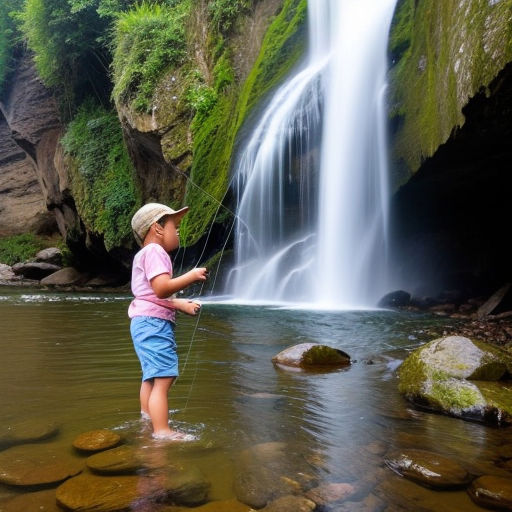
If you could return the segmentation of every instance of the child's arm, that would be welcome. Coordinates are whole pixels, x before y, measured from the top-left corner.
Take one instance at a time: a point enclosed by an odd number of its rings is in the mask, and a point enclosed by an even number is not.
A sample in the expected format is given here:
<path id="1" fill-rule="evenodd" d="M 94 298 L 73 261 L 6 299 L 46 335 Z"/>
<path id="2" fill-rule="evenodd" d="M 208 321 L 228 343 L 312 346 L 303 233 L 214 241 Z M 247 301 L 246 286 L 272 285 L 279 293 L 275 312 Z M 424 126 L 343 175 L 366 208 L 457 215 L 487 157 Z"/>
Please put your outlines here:
<path id="1" fill-rule="evenodd" d="M 179 311 L 187 314 L 193 316 L 197 315 L 201 308 L 201 304 L 196 301 L 188 299 L 184 299 L 172 298 L 170 302 L 173 308 Z"/>
<path id="2" fill-rule="evenodd" d="M 150 283 L 153 290 L 158 298 L 163 299 L 170 297 L 172 295 L 198 281 L 206 281 L 208 273 L 206 268 L 195 268 L 177 278 L 170 278 L 168 274 L 160 274 L 151 279 Z"/>

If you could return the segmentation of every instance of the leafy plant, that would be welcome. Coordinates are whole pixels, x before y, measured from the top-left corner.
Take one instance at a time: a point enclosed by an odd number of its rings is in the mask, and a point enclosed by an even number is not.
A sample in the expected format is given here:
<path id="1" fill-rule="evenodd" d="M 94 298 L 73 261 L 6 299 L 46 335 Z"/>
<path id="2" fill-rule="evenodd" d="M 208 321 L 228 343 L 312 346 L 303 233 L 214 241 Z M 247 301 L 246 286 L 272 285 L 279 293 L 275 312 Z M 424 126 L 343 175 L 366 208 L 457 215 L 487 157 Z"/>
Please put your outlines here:
<path id="1" fill-rule="evenodd" d="M 131 240 L 130 219 L 140 203 L 134 180 L 134 170 L 123 140 L 121 128 L 116 112 L 108 110 L 89 101 L 80 108 L 75 118 L 69 125 L 67 132 L 61 141 L 66 153 L 72 157 L 72 189 L 79 214 L 90 231 L 103 235 L 105 247 L 109 250 Z"/>
<path id="2" fill-rule="evenodd" d="M 33 234 L 27 233 L 8 237 L 0 238 L 0 262 L 9 265 L 13 265 L 16 263 L 25 261 L 35 256 L 37 252 L 46 247 L 46 245 L 42 239 Z"/>
<path id="3" fill-rule="evenodd" d="M 16 25 L 14 13 L 21 8 L 22 0 L 3 0 L 0 4 L 0 92 L 8 74 L 12 68 L 12 59 L 14 50 L 17 45 L 19 37 L 19 32 Z"/>
<path id="4" fill-rule="evenodd" d="M 211 0 L 208 5 L 208 9 L 211 20 L 216 27 L 220 32 L 227 33 L 231 30 L 237 17 L 242 13 L 248 11 L 252 5 L 252 0 Z"/>

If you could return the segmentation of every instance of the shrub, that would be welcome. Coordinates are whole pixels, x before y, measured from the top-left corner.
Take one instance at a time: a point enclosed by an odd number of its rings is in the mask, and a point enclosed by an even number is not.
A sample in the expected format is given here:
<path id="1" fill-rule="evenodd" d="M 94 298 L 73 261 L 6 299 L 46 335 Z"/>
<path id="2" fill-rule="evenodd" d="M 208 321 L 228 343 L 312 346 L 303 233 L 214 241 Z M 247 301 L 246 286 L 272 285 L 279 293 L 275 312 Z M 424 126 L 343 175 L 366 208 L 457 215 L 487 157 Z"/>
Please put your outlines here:
<path id="1" fill-rule="evenodd" d="M 134 170 L 123 140 L 121 127 L 116 113 L 87 101 L 79 110 L 74 120 L 70 123 L 67 131 L 61 142 L 67 154 L 73 157 L 71 169 L 73 194 L 78 211 L 87 228 L 91 231 L 103 235 L 105 247 L 109 250 L 131 240 L 130 219 L 140 203 L 134 180 Z"/>
<path id="2" fill-rule="evenodd" d="M 0 4 L 0 92 L 8 74 L 11 70 L 13 52 L 18 43 L 19 33 L 14 18 L 14 14 L 16 10 L 21 8 L 22 0 L 3 0 Z"/>
<path id="3" fill-rule="evenodd" d="M 211 0 L 208 6 L 209 14 L 212 22 L 220 32 L 227 33 L 231 30 L 238 16 L 242 13 L 249 10 L 252 4 L 252 0 Z"/>
<path id="4" fill-rule="evenodd" d="M 22 262 L 34 257 L 40 250 L 46 247 L 46 245 L 43 240 L 35 235 L 28 233 L 8 237 L 0 238 L 0 262 L 11 266 L 18 262 Z"/>
<path id="5" fill-rule="evenodd" d="M 183 0 L 172 7 L 166 5 L 154 4 L 143 2 L 127 12 L 120 14 L 115 25 L 115 48 L 113 62 L 114 87 L 113 96 L 116 102 L 122 101 L 127 102 L 132 100 L 134 108 L 139 111 L 150 111 L 152 96 L 159 79 L 169 67 L 178 66 L 183 60 L 186 54 L 185 23 L 190 7 L 190 0 Z"/>

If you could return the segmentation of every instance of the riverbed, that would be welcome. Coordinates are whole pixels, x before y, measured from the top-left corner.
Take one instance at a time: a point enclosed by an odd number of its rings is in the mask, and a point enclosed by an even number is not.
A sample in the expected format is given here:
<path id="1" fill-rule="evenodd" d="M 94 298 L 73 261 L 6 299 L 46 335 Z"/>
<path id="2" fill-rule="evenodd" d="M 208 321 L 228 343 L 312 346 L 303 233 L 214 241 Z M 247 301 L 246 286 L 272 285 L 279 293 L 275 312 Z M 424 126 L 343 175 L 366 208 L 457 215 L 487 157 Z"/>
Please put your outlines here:
<path id="1" fill-rule="evenodd" d="M 176 335 L 181 367 L 181 377 L 170 392 L 171 425 L 199 437 L 203 451 L 183 451 L 180 457 L 198 467 L 210 483 L 209 500 L 233 499 L 239 453 L 260 443 L 284 442 L 283 473 L 291 463 L 320 484 L 336 482 L 365 483 L 355 501 L 372 496 L 387 510 L 469 511 L 482 509 L 471 502 L 465 490 L 440 492 L 425 488 L 396 475 L 383 464 L 387 453 L 399 448 L 422 448 L 446 455 L 462 463 L 472 474 L 493 473 L 493 461 L 501 444 L 512 441 L 511 432 L 415 410 L 397 393 L 396 369 L 409 351 L 453 328 L 453 320 L 425 314 L 388 311 L 319 311 L 278 307 L 206 303 L 199 318 L 179 316 Z M 129 337 L 128 296 L 96 293 L 69 293 L 5 288 L 0 291 L 0 315 L 1 329 L 0 415 L 2 426 L 22 421 L 51 421 L 58 425 L 58 436 L 46 441 L 69 452 L 73 440 L 80 433 L 95 429 L 114 429 L 128 445 L 160 449 L 151 438 L 149 426 L 140 419 L 138 396 L 140 369 Z M 271 357 L 288 346 L 305 342 L 323 343 L 347 352 L 354 361 L 349 368 L 326 373 L 306 373 L 279 369 L 273 366 Z M 0 500 L 5 500 L 28 490 L 0 485 Z M 143 510 L 159 511 L 163 505 L 153 504 Z"/>

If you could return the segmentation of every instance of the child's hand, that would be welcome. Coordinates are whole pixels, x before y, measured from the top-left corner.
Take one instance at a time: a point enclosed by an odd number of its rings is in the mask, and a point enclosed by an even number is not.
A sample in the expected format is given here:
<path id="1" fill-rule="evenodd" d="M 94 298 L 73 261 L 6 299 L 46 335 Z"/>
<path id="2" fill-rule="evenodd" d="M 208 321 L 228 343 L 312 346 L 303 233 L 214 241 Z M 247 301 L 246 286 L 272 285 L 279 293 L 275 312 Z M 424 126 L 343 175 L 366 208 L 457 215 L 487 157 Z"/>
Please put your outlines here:
<path id="1" fill-rule="evenodd" d="M 201 308 L 201 304 L 198 302 L 190 300 L 186 300 L 182 307 L 181 311 L 189 315 L 194 316 L 198 314 Z"/>
<path id="2" fill-rule="evenodd" d="M 208 278 L 208 273 L 207 269 L 203 267 L 204 268 L 195 268 L 190 271 L 190 273 L 193 277 L 195 282 L 196 281 L 204 281 Z"/>

